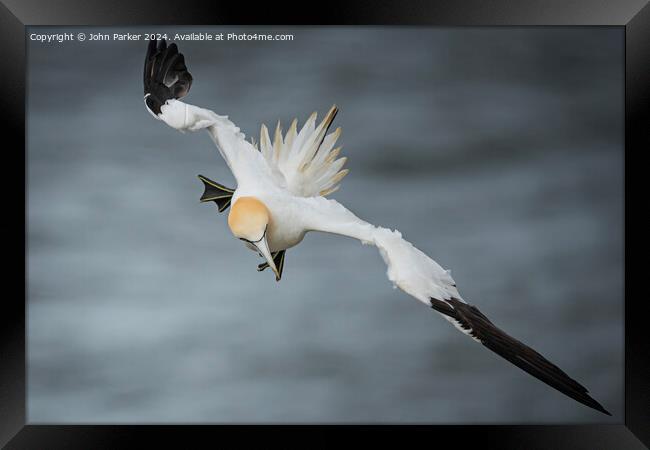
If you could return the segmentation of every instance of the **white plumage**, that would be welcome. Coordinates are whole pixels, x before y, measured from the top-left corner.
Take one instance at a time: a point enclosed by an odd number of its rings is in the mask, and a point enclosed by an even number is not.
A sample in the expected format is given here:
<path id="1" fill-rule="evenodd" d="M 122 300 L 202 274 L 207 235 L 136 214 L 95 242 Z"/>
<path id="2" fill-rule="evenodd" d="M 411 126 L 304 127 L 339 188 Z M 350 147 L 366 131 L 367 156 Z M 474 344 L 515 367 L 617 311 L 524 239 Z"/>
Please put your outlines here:
<path id="1" fill-rule="evenodd" d="M 169 100 L 167 108 L 163 106 L 161 119 L 174 128 L 194 131 L 205 128 L 216 143 L 238 182 L 232 203 L 242 196 L 252 196 L 261 200 L 271 211 L 268 240 L 271 251 L 285 250 L 299 244 L 308 231 L 319 231 L 348 236 L 377 247 L 387 266 L 387 276 L 393 284 L 427 305 L 432 297 L 443 301 L 452 297 L 461 299 L 451 275 L 434 261 L 403 238 L 401 233 L 373 225 L 361 219 L 335 200 L 323 198 L 323 190 L 331 192 L 346 172 L 339 170 L 345 160 L 328 161 L 328 157 L 339 153 L 331 149 L 340 132 L 331 133 L 327 148 L 318 146 L 336 110 L 334 106 L 319 126 L 314 126 L 316 114 L 312 114 L 299 133 L 295 135 L 295 125 L 291 126 L 283 141 L 280 131 L 276 132 L 273 145 L 269 145 L 268 135 L 263 127 L 258 150 L 230 120 L 211 111 L 175 100 Z"/>
<path id="2" fill-rule="evenodd" d="M 298 196 L 308 197 L 320 195 L 325 196 L 334 192 L 339 188 L 338 184 L 349 171 L 341 170 L 347 159 L 343 157 L 337 159 L 341 148 L 334 148 L 335 144 L 341 133 L 340 127 L 328 135 L 327 133 L 338 111 L 336 105 L 332 107 L 320 124 L 316 127 L 317 112 L 312 113 L 298 133 L 297 128 L 297 119 L 293 120 L 286 134 L 283 137 L 280 122 L 276 126 L 273 140 L 271 140 L 266 124 L 261 126 L 259 145 L 259 149 L 269 165 L 277 170 L 283 175 L 288 190 Z"/>
<path id="3" fill-rule="evenodd" d="M 145 104 L 152 115 L 179 131 L 207 130 L 236 179 L 238 187 L 233 191 L 201 177 L 208 186 L 202 200 L 221 200 L 220 212 L 232 204 L 228 220 L 231 231 L 251 249 L 257 251 L 266 261 L 258 270 L 271 267 L 279 281 L 284 263 L 284 252 L 301 242 L 307 232 L 318 231 L 351 237 L 365 244 L 376 246 L 387 267 L 387 277 L 394 285 L 439 313 L 462 332 L 522 369 L 579 402 L 604 413 L 609 414 L 599 403 L 589 396 L 586 389 L 534 350 L 503 332 L 476 308 L 463 300 L 450 273 L 402 237 L 399 231 L 375 226 L 361 219 L 338 202 L 324 197 L 336 191 L 342 178 L 349 172 L 343 168 L 347 158 L 339 157 L 340 147 L 335 147 L 341 131 L 328 132 L 338 110 L 334 105 L 317 126 L 315 112 L 309 117 L 299 131 L 295 119 L 284 136 L 278 123 L 272 140 L 266 125 L 262 125 L 258 145 L 254 140 L 248 141 L 240 130 L 228 117 L 177 100 L 188 92 L 192 78 L 174 44 L 158 46 L 150 43 L 145 66 Z M 170 84 L 165 80 L 179 80 Z M 209 196 L 208 189 L 216 191 Z"/>

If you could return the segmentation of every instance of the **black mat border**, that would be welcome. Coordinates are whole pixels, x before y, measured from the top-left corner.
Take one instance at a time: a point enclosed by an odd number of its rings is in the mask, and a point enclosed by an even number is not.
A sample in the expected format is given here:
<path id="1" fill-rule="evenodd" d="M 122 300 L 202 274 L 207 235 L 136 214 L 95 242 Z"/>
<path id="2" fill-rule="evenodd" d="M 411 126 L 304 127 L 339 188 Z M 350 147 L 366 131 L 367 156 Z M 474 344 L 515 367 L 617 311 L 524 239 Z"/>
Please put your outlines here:
<path id="1" fill-rule="evenodd" d="M 149 0 L 143 1 L 88 1 L 76 0 L 44 1 L 4 0 L 0 7 L 0 41 L 2 57 L 0 108 L 3 131 L 2 158 L 3 219 L 0 224 L 6 250 L 2 274 L 4 290 L 0 328 L 0 444 L 12 449 L 105 448 L 127 448 L 146 441 L 146 448 L 169 446 L 193 448 L 207 442 L 215 446 L 229 442 L 243 443 L 267 437 L 269 443 L 315 447 L 344 444 L 342 440 L 329 440 L 331 431 L 354 433 L 358 439 L 380 438 L 387 444 L 397 431 L 401 444 L 405 436 L 434 446 L 454 443 L 455 447 L 546 449 L 634 449 L 650 445 L 650 340 L 645 332 L 647 298 L 637 297 L 625 301 L 625 420 L 621 425 L 404 426 L 338 426 L 334 429 L 322 426 L 286 427 L 254 426 L 255 434 L 250 427 L 133 425 L 87 426 L 26 425 L 25 402 L 25 308 L 26 290 L 25 267 L 26 184 L 25 147 L 25 25 L 136 25 L 245 24 L 418 25 L 447 26 L 546 26 L 550 25 L 625 26 L 626 55 L 625 124 L 625 204 L 632 193 L 632 173 L 644 167 L 629 165 L 630 157 L 650 151 L 650 88 L 648 66 L 650 62 L 650 7 L 645 0 L 628 1 L 586 0 L 522 0 L 394 1 L 376 0 L 317 3 L 303 3 L 304 8 L 288 3 L 268 2 L 264 5 L 243 1 L 238 2 Z M 628 208 L 624 208 L 626 243 L 629 239 Z M 633 204 L 645 210 L 648 201 Z M 642 252 L 636 242 L 633 254 Z M 289 432 L 281 440 L 279 432 Z M 629 252 L 626 245 L 626 268 Z M 626 300 L 628 291 L 626 270 Z"/>

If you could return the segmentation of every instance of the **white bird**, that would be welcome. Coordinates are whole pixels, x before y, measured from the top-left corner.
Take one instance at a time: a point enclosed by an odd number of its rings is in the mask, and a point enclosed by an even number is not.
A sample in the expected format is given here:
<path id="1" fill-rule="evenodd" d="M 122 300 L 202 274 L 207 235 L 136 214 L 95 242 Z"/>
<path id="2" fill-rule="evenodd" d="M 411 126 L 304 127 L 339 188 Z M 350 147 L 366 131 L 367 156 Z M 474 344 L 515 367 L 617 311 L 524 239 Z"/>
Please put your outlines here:
<path id="1" fill-rule="evenodd" d="M 278 123 L 272 140 L 266 127 L 262 125 L 258 144 L 248 141 L 238 127 L 225 116 L 178 100 L 189 92 L 192 80 L 184 61 L 175 44 L 168 45 L 163 41 L 149 41 L 144 71 L 145 103 L 148 110 L 155 118 L 182 132 L 204 130 L 208 132 L 237 181 L 237 189 L 228 188 L 199 175 L 205 188 L 201 201 L 215 201 L 221 213 L 229 207 L 228 225 L 233 235 L 264 259 L 258 270 L 270 267 L 279 282 L 282 274 L 286 250 L 300 243 L 307 232 L 318 231 L 351 237 L 367 244 L 376 246 L 387 266 L 387 276 L 394 285 L 436 311 L 462 332 L 520 368 L 580 403 L 610 415 L 599 403 L 588 395 L 588 390 L 537 352 L 499 329 L 475 307 L 465 302 L 449 272 L 403 238 L 399 231 L 376 226 L 361 219 L 335 200 L 324 198 L 338 189 L 338 184 L 348 171 L 342 168 L 346 161 L 345 157 L 339 157 L 340 147 L 334 148 L 341 130 L 329 131 L 337 112 L 336 106 L 332 107 L 320 123 L 316 124 L 317 113 L 312 114 L 299 130 L 295 119 L 284 135 Z"/>

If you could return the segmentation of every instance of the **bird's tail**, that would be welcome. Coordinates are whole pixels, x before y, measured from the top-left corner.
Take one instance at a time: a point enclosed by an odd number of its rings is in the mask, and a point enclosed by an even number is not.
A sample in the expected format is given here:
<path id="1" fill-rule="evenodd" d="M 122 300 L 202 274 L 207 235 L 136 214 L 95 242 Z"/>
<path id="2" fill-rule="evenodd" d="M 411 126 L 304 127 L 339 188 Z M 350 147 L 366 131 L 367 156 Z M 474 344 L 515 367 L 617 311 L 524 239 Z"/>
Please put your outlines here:
<path id="1" fill-rule="evenodd" d="M 298 131 L 296 118 L 291 124 L 287 132 L 283 137 L 279 122 L 276 128 L 273 141 L 271 140 L 267 127 L 262 124 L 259 144 L 260 150 L 267 161 L 272 167 L 277 167 L 284 176 L 291 191 L 305 197 L 318 196 L 325 196 L 336 191 L 342 178 L 348 173 L 348 169 L 342 169 L 348 158 L 338 158 L 341 148 L 333 148 L 341 133 L 340 127 L 328 134 L 331 125 L 338 112 L 338 108 L 334 104 L 323 119 L 320 124 L 316 125 L 317 113 L 315 112 L 307 119 L 302 128 Z"/>

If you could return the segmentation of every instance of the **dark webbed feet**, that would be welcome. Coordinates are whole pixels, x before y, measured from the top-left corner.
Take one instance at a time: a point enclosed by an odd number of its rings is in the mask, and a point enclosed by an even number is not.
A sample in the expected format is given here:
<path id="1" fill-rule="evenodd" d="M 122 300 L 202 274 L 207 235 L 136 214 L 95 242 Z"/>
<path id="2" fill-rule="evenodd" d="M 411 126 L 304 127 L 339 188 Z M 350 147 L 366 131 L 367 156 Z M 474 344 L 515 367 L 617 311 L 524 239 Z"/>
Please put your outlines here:
<path id="1" fill-rule="evenodd" d="M 279 277 L 278 277 L 277 281 L 279 281 L 282 275 L 283 269 L 286 250 L 282 250 L 277 252 L 272 253 L 273 260 L 278 270 Z M 257 270 L 261 272 L 270 266 L 267 261 L 258 265 Z"/>
<path id="2" fill-rule="evenodd" d="M 198 177 L 204 184 L 204 192 L 199 200 L 202 202 L 214 201 L 218 208 L 218 212 L 223 212 L 230 206 L 232 197 L 235 191 L 211 180 L 199 174 Z"/>

